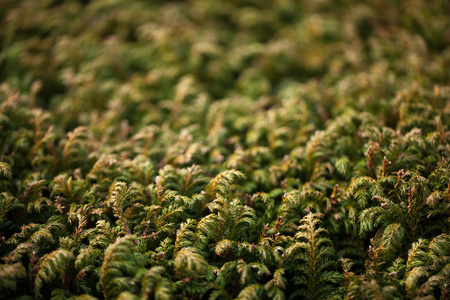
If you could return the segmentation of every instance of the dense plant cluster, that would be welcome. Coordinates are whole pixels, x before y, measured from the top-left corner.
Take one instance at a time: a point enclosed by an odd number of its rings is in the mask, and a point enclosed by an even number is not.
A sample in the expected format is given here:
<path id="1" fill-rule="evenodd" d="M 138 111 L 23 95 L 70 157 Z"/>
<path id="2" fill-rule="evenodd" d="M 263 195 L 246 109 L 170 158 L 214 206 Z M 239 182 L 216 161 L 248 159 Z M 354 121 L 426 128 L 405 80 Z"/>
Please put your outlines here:
<path id="1" fill-rule="evenodd" d="M 331 0 L 314 1 L 198 0 L 179 1 L 69 0 L 2 0 L 0 6 L 0 299 L 449 299 L 450 287 L 450 7 L 449 1 Z"/>

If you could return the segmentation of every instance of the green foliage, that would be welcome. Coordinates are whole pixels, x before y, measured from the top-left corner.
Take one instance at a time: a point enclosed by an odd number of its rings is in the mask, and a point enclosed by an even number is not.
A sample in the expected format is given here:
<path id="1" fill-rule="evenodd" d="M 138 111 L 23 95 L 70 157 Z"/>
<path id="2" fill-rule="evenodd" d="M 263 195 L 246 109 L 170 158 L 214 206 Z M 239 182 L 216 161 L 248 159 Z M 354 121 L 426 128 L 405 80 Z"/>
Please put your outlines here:
<path id="1" fill-rule="evenodd" d="M 258 284 L 254 284 L 247 287 L 241 291 L 236 299 L 244 300 L 253 300 L 260 299 L 262 298 L 263 288 L 262 286 Z"/>
<path id="2" fill-rule="evenodd" d="M 323 235 L 327 232 L 324 228 L 316 228 L 319 221 L 320 215 L 312 214 L 308 214 L 303 218 L 295 236 L 296 242 L 286 249 L 286 268 L 294 274 L 294 284 L 300 286 L 298 290 L 294 292 L 293 296 L 300 296 L 309 299 L 320 299 L 328 297 L 335 288 L 333 285 L 337 285 L 341 280 L 341 277 L 339 273 L 333 270 L 334 263 L 331 258 L 333 254 L 332 241 Z"/>
<path id="3" fill-rule="evenodd" d="M 445 0 L 428 1 L 350 0 L 295 1 L 213 1 L 6 0 L 0 1 L 0 299 L 447 299 L 449 294 L 450 170 L 450 35 L 449 2 Z"/>
<path id="4" fill-rule="evenodd" d="M 238 178 L 244 178 L 245 176 L 242 172 L 234 170 L 227 170 L 217 175 L 207 186 L 207 193 L 212 197 L 217 193 L 223 194 L 227 193 L 232 183 Z"/>
<path id="5" fill-rule="evenodd" d="M 3 296 L 9 295 L 11 292 L 15 292 L 17 289 L 17 282 L 21 279 L 26 278 L 26 271 L 24 267 L 21 263 L 18 262 L 13 264 L 6 264 L 1 266 L 0 273 L 0 290 Z"/>
<path id="6" fill-rule="evenodd" d="M 11 179 L 12 177 L 11 166 L 9 164 L 2 162 L 0 162 L 0 174 L 3 179 Z"/>
<path id="7" fill-rule="evenodd" d="M 190 276 L 197 275 L 201 275 L 205 273 L 208 266 L 208 263 L 204 259 L 201 254 L 195 252 L 195 248 L 184 248 L 179 251 L 175 257 L 174 262 L 174 267 L 176 272 L 179 272 L 184 275 Z"/>
<path id="8" fill-rule="evenodd" d="M 53 283 L 53 281 L 58 280 L 62 280 L 62 288 L 67 289 L 69 288 L 70 282 L 67 282 L 73 277 L 67 274 L 73 270 L 74 256 L 72 252 L 62 249 L 58 249 L 48 254 L 39 260 L 35 277 L 35 283 L 34 287 L 35 293 L 35 297 L 39 299 L 43 297 L 41 290 L 45 284 Z"/>
<path id="9" fill-rule="evenodd" d="M 113 299 L 120 295 L 120 293 L 127 291 L 131 292 L 136 289 L 134 281 L 136 274 L 140 273 L 144 266 L 143 259 L 136 251 L 136 248 L 134 244 L 134 236 L 128 236 L 119 238 L 105 250 L 105 256 L 100 275 L 100 279 L 105 299 Z"/>
<path id="10" fill-rule="evenodd" d="M 154 299 L 160 299 L 162 300 L 171 298 L 171 293 L 169 281 L 165 278 L 160 275 L 164 272 L 164 268 L 160 266 L 155 266 L 146 272 L 143 278 L 142 283 L 142 287 L 141 294 L 146 300 L 153 294 Z"/>

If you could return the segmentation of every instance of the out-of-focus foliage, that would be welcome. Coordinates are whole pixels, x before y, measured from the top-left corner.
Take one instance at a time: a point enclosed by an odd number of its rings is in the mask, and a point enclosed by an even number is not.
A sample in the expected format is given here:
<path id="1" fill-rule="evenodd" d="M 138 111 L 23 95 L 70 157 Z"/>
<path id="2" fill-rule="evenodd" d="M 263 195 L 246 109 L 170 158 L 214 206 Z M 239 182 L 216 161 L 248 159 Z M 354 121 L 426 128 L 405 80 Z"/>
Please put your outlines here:
<path id="1" fill-rule="evenodd" d="M 0 299 L 448 299 L 450 292 L 450 5 L 449 1 L 331 0 L 311 1 L 199 0 L 181 1 L 67 0 L 1 0 L 0 9 Z"/>

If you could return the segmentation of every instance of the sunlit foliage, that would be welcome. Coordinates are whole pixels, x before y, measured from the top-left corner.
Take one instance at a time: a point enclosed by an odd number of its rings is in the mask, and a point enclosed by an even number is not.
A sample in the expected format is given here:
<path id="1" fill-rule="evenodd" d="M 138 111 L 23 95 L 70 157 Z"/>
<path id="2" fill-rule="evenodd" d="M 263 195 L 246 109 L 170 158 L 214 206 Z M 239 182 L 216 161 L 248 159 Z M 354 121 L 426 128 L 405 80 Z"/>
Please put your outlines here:
<path id="1" fill-rule="evenodd" d="M 331 0 L 227 1 L 199 0 L 179 1 L 69 0 L 1 0 L 0 5 L 0 299 L 444 299 L 450 296 L 450 1 Z"/>

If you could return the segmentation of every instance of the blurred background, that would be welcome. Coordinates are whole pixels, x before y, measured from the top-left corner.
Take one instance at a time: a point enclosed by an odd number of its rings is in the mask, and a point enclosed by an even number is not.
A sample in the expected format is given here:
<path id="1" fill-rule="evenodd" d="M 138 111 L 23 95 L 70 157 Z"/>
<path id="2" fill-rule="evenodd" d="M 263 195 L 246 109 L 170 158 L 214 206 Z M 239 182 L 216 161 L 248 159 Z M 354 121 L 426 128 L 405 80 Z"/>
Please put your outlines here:
<path id="1" fill-rule="evenodd" d="M 88 126 L 98 144 L 115 145 L 115 148 L 101 148 L 101 152 L 119 153 L 130 148 L 119 143 L 134 135 L 153 136 L 152 152 L 144 152 L 155 160 L 184 166 L 229 160 L 228 167 L 237 167 L 231 155 L 243 148 L 265 146 L 271 151 L 256 165 L 265 166 L 272 156 L 278 161 L 299 146 L 304 147 L 315 131 L 325 129 L 328 121 L 353 111 L 357 113 L 369 112 L 380 123 L 405 133 L 415 127 L 435 128 L 430 119 L 434 112 L 423 109 L 422 100 L 443 113 L 443 123 L 447 123 L 450 74 L 450 2 L 445 0 L 413 0 L 407 1 L 373 0 L 368 1 L 334 0 L 307 1 L 291 0 L 264 1 L 248 0 L 215 1 L 207 0 L 173 1 L 150 1 L 100 0 L 91 1 L 21 0 L 1 0 L 0 6 L 0 92 L 3 100 L 18 91 L 21 95 L 16 104 L 17 117 L 11 128 L 29 126 L 16 120 L 37 119 L 43 130 L 53 124 L 52 133 L 61 138 L 79 126 Z M 23 138 L 3 136 L 4 144 L 15 145 L 5 153 L 28 151 Z M 32 112 L 19 113 L 17 107 L 30 108 Z M 191 154 L 180 157 L 180 151 Z M 96 161 L 94 156 L 86 169 Z M 174 139 L 182 145 L 173 146 Z M 421 117 L 408 118 L 419 113 Z M 405 106 L 406 102 L 417 104 Z"/>
<path id="2" fill-rule="evenodd" d="M 166 100 L 177 100 L 175 85 L 194 86 L 213 100 L 237 95 L 254 99 L 270 96 L 280 97 L 289 86 L 314 80 L 317 84 L 332 85 L 349 76 L 357 76 L 362 72 L 394 70 L 398 74 L 405 74 L 403 80 L 420 75 L 424 84 L 449 83 L 449 69 L 433 72 L 450 61 L 450 2 L 445 0 L 428 1 L 422 0 L 401 1 L 375 0 L 366 1 L 336 0 L 303 1 L 293 0 L 262 1 L 250 0 L 215 1 L 207 0 L 175 1 L 147 1 L 101 0 L 91 1 L 21 0 L 1 0 L 0 5 L 0 80 L 20 90 L 35 93 L 38 106 L 64 111 L 68 128 L 84 122 L 78 118 L 80 110 L 102 110 L 115 98 L 121 98 L 132 106 L 141 101 L 155 103 Z M 389 74 L 380 74 L 380 80 L 389 80 Z"/>

